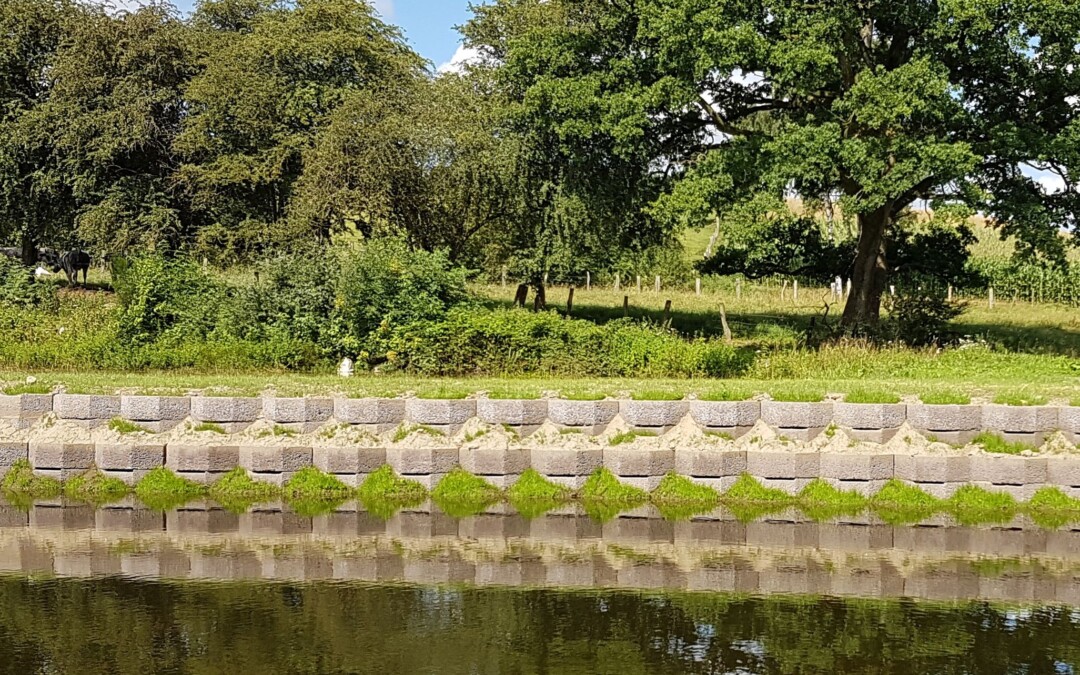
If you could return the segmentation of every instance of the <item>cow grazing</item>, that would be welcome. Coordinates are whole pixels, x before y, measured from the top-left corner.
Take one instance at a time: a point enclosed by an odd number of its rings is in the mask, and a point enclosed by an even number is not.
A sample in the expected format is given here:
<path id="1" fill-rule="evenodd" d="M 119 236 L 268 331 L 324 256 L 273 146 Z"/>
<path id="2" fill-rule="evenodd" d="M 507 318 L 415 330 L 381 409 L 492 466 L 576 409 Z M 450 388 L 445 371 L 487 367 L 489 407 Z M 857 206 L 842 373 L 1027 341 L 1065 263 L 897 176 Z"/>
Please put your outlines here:
<path id="1" fill-rule="evenodd" d="M 63 271 L 68 280 L 69 286 L 78 284 L 78 275 L 81 270 L 83 277 L 82 286 L 87 284 L 87 275 L 91 262 L 89 254 L 84 251 L 74 249 L 57 255 L 56 251 L 44 250 L 41 257 L 55 272 Z"/>

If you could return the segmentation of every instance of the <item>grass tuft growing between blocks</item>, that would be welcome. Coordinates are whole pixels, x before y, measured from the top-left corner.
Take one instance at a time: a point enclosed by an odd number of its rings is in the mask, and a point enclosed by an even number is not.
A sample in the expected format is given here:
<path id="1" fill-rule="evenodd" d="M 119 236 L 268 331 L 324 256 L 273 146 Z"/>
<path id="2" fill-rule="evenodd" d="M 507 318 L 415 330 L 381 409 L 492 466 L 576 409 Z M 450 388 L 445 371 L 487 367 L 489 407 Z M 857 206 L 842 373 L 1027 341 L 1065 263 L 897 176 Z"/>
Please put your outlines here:
<path id="1" fill-rule="evenodd" d="M 384 465 L 368 476 L 360 486 L 358 492 L 361 503 L 368 511 L 385 520 L 390 518 L 400 509 L 420 505 L 428 495 L 427 489 L 418 482 L 401 477 L 388 465 Z"/>
<path id="2" fill-rule="evenodd" d="M 501 501 L 503 494 L 501 490 L 482 478 L 456 467 L 439 482 L 432 492 L 432 498 L 445 513 L 454 517 L 465 517 L 474 515 Z"/>
<path id="3" fill-rule="evenodd" d="M 535 470 L 530 468 L 525 471 L 520 477 L 506 492 L 506 497 L 515 510 L 527 519 L 536 518 L 562 505 L 572 498 L 572 494 L 570 490 L 549 480 Z"/>
<path id="4" fill-rule="evenodd" d="M 228 510 L 239 513 L 246 512 L 252 505 L 270 501 L 281 496 L 281 490 L 276 486 L 252 479 L 245 469 L 237 467 L 220 478 L 208 488 L 208 496 Z"/>
<path id="5" fill-rule="evenodd" d="M 156 510 L 169 510 L 182 505 L 192 500 L 206 496 L 207 487 L 179 476 L 166 467 L 157 467 L 149 472 L 135 487 L 135 494 L 140 500 L 149 507 Z"/>
<path id="6" fill-rule="evenodd" d="M 878 516 L 887 523 L 894 525 L 916 523 L 932 516 L 944 508 L 943 502 L 918 488 L 893 478 L 885 484 L 881 490 L 870 499 L 870 505 Z"/>
<path id="7" fill-rule="evenodd" d="M 992 492 L 978 486 L 963 485 L 946 502 L 949 512 L 957 522 L 963 525 L 973 525 L 991 523 L 998 524 L 1010 522 L 1014 519 L 1020 507 L 1012 495 L 1001 492 Z"/>
<path id="8" fill-rule="evenodd" d="M 63 491 L 66 497 L 99 506 L 118 501 L 131 493 L 132 488 L 118 478 L 106 476 L 95 468 L 94 468 L 63 483 Z"/>
<path id="9" fill-rule="evenodd" d="M 866 509 L 869 499 L 855 491 L 843 491 L 820 478 L 812 481 L 800 492 L 797 498 L 798 506 L 806 515 L 815 520 L 826 520 L 842 516 L 853 516 L 861 513 Z"/>

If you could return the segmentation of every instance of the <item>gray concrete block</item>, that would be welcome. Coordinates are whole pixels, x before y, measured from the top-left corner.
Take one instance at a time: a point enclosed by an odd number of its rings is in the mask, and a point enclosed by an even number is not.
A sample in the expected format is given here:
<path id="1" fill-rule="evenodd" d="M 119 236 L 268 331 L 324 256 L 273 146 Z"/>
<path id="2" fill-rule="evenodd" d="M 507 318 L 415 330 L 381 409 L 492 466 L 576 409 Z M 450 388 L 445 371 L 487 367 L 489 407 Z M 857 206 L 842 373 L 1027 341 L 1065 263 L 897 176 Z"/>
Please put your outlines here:
<path id="1" fill-rule="evenodd" d="M 137 422 L 152 422 L 171 421 L 178 422 L 188 417 L 190 413 L 190 397 L 135 396 L 123 395 L 121 401 L 120 416 L 127 420 Z"/>
<path id="2" fill-rule="evenodd" d="M 969 481 L 959 482 L 914 482 L 908 481 L 921 490 L 934 497 L 940 499 L 950 499 L 960 487 L 969 484 Z"/>
<path id="3" fill-rule="evenodd" d="M 604 466 L 619 478 L 636 477 L 662 477 L 674 470 L 675 455 L 672 449 L 652 449 L 628 447 L 606 448 L 603 452 Z"/>
<path id="4" fill-rule="evenodd" d="M 101 472 L 106 477 L 118 479 L 130 486 L 134 486 L 140 482 L 149 472 L 149 470 L 124 470 L 102 469 Z"/>
<path id="5" fill-rule="evenodd" d="M 591 449 L 574 450 L 550 448 L 533 448 L 531 452 L 532 467 L 541 474 L 548 477 L 587 477 L 603 465 L 603 450 L 599 448 Z"/>
<path id="6" fill-rule="evenodd" d="M 829 484 L 843 491 L 853 491 L 863 496 L 870 497 L 878 493 L 884 487 L 888 480 L 876 479 L 872 480 L 852 479 L 841 480 L 834 478 L 824 478 Z"/>
<path id="7" fill-rule="evenodd" d="M 747 456 L 747 473 L 760 480 L 767 479 L 811 479 L 820 476 L 820 453 L 793 453 L 748 451 Z"/>
<path id="8" fill-rule="evenodd" d="M 714 477 L 707 477 L 687 476 L 693 482 L 711 488 L 722 494 L 731 489 L 738 480 L 738 476 Z"/>
<path id="9" fill-rule="evenodd" d="M 36 469 L 74 470 L 84 471 L 94 464 L 95 445 L 91 444 L 61 443 L 45 443 L 32 440 L 28 445 L 28 458 L 32 467 Z"/>
<path id="10" fill-rule="evenodd" d="M 106 421 L 120 416 L 121 410 L 121 400 L 119 396 L 80 395 L 75 394 L 56 394 L 53 398 L 53 409 L 58 418 L 65 419 L 88 421 Z"/>
<path id="11" fill-rule="evenodd" d="M 1057 409 L 1058 421 L 1059 428 L 1063 431 L 1075 435 L 1080 433 L 1080 406 L 1073 406 L 1071 407 L 1061 407 Z"/>
<path id="12" fill-rule="evenodd" d="M 999 485 L 1042 485 L 1046 483 L 1048 478 L 1048 467 L 1047 460 L 1043 458 L 1002 455 L 978 455 L 970 457 L 971 481 Z"/>
<path id="13" fill-rule="evenodd" d="M 505 424 L 513 426 L 539 426 L 547 420 L 548 412 L 548 402 L 544 400 L 506 400 L 482 398 L 476 401 L 477 416 L 485 423 L 496 425 Z"/>
<path id="14" fill-rule="evenodd" d="M 970 405 L 937 405 L 915 404 L 907 406 L 907 421 L 915 429 L 921 431 L 941 432 L 958 431 L 979 431 L 982 427 L 982 406 Z"/>
<path id="15" fill-rule="evenodd" d="M 239 465 L 240 457 L 240 446 L 226 446 L 192 445 L 171 443 L 166 446 L 166 466 L 170 469 L 177 472 L 210 473 L 226 473 Z"/>
<path id="16" fill-rule="evenodd" d="M 555 424 L 571 427 L 603 427 L 610 423 L 619 413 L 619 402 L 610 400 L 592 401 L 578 401 L 559 399 L 548 400 L 548 418 Z"/>
<path id="17" fill-rule="evenodd" d="M 797 495 L 810 483 L 812 479 L 806 478 L 760 478 L 759 481 L 764 488 L 782 490 L 787 493 L 793 495 Z"/>
<path id="18" fill-rule="evenodd" d="M 519 475 L 530 467 L 530 454 L 528 450 L 516 448 L 495 448 L 465 447 L 460 450 L 460 464 L 463 469 L 474 474 L 484 476 Z"/>
<path id="19" fill-rule="evenodd" d="M 0 395 L 0 418 L 9 419 L 34 419 L 53 411 L 53 394 L 21 394 L 19 395 Z"/>
<path id="20" fill-rule="evenodd" d="M 709 428 L 743 428 L 754 427 L 761 415 L 761 407 L 759 401 L 703 401 L 695 400 L 689 402 L 689 413 L 696 424 Z"/>
<path id="21" fill-rule="evenodd" d="M 413 423 L 437 426 L 448 426 L 461 425 L 476 415 L 476 400 L 410 399 L 406 399 L 406 419 Z"/>
<path id="22" fill-rule="evenodd" d="M 312 462 L 315 467 L 327 473 L 336 474 L 367 474 L 372 473 L 386 464 L 386 450 L 382 448 L 318 446 L 312 448 Z"/>
<path id="23" fill-rule="evenodd" d="M 674 471 L 683 476 L 698 478 L 717 478 L 738 476 L 747 471 L 746 451 L 727 451 L 703 450 L 680 447 L 676 449 L 674 455 L 675 462 Z"/>
<path id="24" fill-rule="evenodd" d="M 967 456 L 924 456 L 894 455 L 894 474 L 897 479 L 919 483 L 966 483 L 971 481 L 971 458 Z"/>
<path id="25" fill-rule="evenodd" d="M 846 428 L 845 433 L 851 438 L 860 441 L 882 444 L 886 443 L 896 436 L 899 431 L 899 428 L 887 429 L 856 429 Z"/>
<path id="26" fill-rule="evenodd" d="M 1054 486 L 1080 488 L 1080 456 L 1073 457 L 1066 456 L 1064 457 L 1047 457 L 1047 483 Z"/>
<path id="27" fill-rule="evenodd" d="M 391 447 L 386 450 L 387 463 L 399 474 L 403 475 L 416 476 L 428 474 L 446 474 L 459 464 L 459 452 L 457 448 L 409 448 Z"/>
<path id="28" fill-rule="evenodd" d="M 251 472 L 258 473 L 278 473 L 295 472 L 312 465 L 312 448 L 300 446 L 287 447 L 283 446 L 267 446 L 245 445 L 239 447 L 239 465 Z"/>
<path id="29" fill-rule="evenodd" d="M 15 462 L 28 459 L 28 445 L 26 442 L 4 441 L 0 441 L 0 467 L 5 469 L 12 466 Z"/>
<path id="30" fill-rule="evenodd" d="M 263 399 L 262 413 L 265 418 L 276 423 L 287 424 L 321 423 L 327 421 L 333 415 L 335 407 L 334 400 L 329 398 L 281 398 L 274 397 Z"/>
<path id="31" fill-rule="evenodd" d="M 390 427 L 399 425 L 405 420 L 406 408 L 406 401 L 402 399 L 382 399 L 376 398 L 354 399 L 339 398 L 334 400 L 334 418 L 341 422 L 360 425 L 374 425 L 382 427 Z"/>
<path id="32" fill-rule="evenodd" d="M 833 408 L 833 420 L 837 425 L 853 429 L 866 430 L 894 429 L 899 427 L 905 422 L 907 415 L 907 406 L 900 404 L 861 404 L 841 402 L 836 402 Z"/>
<path id="33" fill-rule="evenodd" d="M 212 397 L 198 396 L 190 398 L 191 418 L 197 422 L 226 423 L 250 423 L 258 419 L 262 411 L 262 399 L 258 398 L 236 397 Z"/>
<path id="34" fill-rule="evenodd" d="M 820 458 L 820 477 L 842 481 L 886 481 L 892 478 L 894 474 L 894 456 L 890 454 L 855 454 L 821 453 Z"/>
<path id="35" fill-rule="evenodd" d="M 165 459 L 165 446 L 161 444 L 108 444 L 98 443 L 95 448 L 95 463 L 99 469 L 122 471 L 149 470 L 164 465 Z"/>
<path id="36" fill-rule="evenodd" d="M 987 405 L 982 407 L 982 428 L 1005 433 L 1018 433 L 1031 434 L 1056 430 L 1059 425 L 1059 409 L 1054 407 L 1036 406 L 1027 407 L 1000 405 Z"/>
<path id="37" fill-rule="evenodd" d="M 687 401 L 645 401 L 623 400 L 620 404 L 620 413 L 625 421 L 632 426 L 648 428 L 669 427 L 677 425 L 687 414 L 689 407 Z"/>
<path id="38" fill-rule="evenodd" d="M 1025 501 L 1030 499 L 1036 491 L 1037 487 L 1033 485 L 1005 484 L 980 481 L 972 481 L 971 485 L 982 488 L 993 493 L 1005 493 L 1010 495 L 1018 501 Z"/>
<path id="39" fill-rule="evenodd" d="M 832 420 L 833 403 L 827 402 L 812 403 L 794 402 L 762 401 L 761 406 L 761 419 L 768 425 L 782 429 L 811 429 L 828 427 Z"/>

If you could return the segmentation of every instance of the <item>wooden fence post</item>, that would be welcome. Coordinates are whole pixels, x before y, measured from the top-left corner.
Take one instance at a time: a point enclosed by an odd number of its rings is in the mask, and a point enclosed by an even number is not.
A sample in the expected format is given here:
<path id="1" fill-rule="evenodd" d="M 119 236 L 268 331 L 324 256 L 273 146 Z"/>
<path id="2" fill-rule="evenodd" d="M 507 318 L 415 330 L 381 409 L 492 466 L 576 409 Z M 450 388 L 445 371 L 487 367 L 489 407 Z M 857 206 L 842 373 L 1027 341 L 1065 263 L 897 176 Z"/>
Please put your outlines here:
<path id="1" fill-rule="evenodd" d="M 671 312 L 672 302 L 670 299 L 666 301 L 663 314 L 663 323 L 665 327 L 670 327 L 671 319 Z"/>
<path id="2" fill-rule="evenodd" d="M 735 284 L 736 288 L 736 298 L 741 300 L 742 290 L 742 279 L 737 279 Z"/>
<path id="3" fill-rule="evenodd" d="M 702 291 L 701 284 L 701 279 L 697 277 L 695 284 L 695 291 L 697 296 L 701 296 Z"/>
<path id="4" fill-rule="evenodd" d="M 574 294 L 575 290 L 573 286 L 570 286 L 568 294 L 567 307 L 567 313 L 568 315 L 572 314 L 573 306 Z"/>
<path id="5" fill-rule="evenodd" d="M 623 314 L 624 318 L 629 316 L 629 296 L 624 294 L 623 310 Z"/>
<path id="6" fill-rule="evenodd" d="M 620 276 L 617 272 L 615 275 L 614 282 L 614 290 L 617 291 L 621 290 L 621 283 Z"/>
<path id="7" fill-rule="evenodd" d="M 731 343 L 733 339 L 732 333 L 726 317 L 726 309 L 724 304 L 720 304 L 720 315 L 724 339 L 727 343 Z"/>
<path id="8" fill-rule="evenodd" d="M 586 274 L 586 289 L 587 291 L 591 290 L 591 273 L 587 271 Z"/>
<path id="9" fill-rule="evenodd" d="M 989 287 L 989 309 L 993 310 L 994 306 L 994 291 L 993 287 Z"/>
<path id="10" fill-rule="evenodd" d="M 640 275 L 637 275 L 636 280 L 636 282 L 637 292 L 640 293 L 642 289 L 641 279 Z"/>
<path id="11" fill-rule="evenodd" d="M 793 301 L 798 303 L 798 294 L 799 290 L 798 281 L 794 279 L 793 284 Z"/>
<path id="12" fill-rule="evenodd" d="M 781 300 L 783 301 L 786 297 L 786 292 L 788 284 L 788 280 L 784 279 L 781 290 Z"/>
<path id="13" fill-rule="evenodd" d="M 950 285 L 948 285 L 947 290 L 947 301 L 951 303 L 953 300 L 953 287 Z"/>
<path id="14" fill-rule="evenodd" d="M 655 292 L 659 293 L 661 290 L 661 279 L 659 275 L 658 274 L 655 278 Z"/>
<path id="15" fill-rule="evenodd" d="M 526 304 L 528 293 L 528 284 L 520 284 L 517 289 L 515 296 L 514 305 L 519 307 L 524 308 Z"/>

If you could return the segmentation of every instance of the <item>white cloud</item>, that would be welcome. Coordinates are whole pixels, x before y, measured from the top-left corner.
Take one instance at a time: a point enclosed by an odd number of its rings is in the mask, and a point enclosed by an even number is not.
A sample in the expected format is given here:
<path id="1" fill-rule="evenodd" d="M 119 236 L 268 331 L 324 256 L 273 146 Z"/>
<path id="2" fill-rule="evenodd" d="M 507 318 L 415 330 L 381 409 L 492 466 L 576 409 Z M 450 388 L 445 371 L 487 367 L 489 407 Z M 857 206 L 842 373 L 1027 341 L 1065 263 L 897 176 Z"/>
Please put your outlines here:
<path id="1" fill-rule="evenodd" d="M 381 16 L 384 20 L 391 20 L 394 18 L 395 10 L 393 0 L 368 0 L 373 7 Z"/>
<path id="2" fill-rule="evenodd" d="M 438 66 L 437 72 L 441 74 L 446 73 L 459 73 L 463 71 L 466 65 L 480 61 L 481 56 L 479 50 L 466 47 L 460 43 L 457 49 L 449 61 Z"/>

